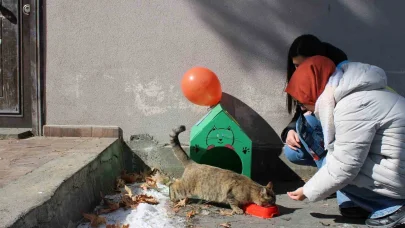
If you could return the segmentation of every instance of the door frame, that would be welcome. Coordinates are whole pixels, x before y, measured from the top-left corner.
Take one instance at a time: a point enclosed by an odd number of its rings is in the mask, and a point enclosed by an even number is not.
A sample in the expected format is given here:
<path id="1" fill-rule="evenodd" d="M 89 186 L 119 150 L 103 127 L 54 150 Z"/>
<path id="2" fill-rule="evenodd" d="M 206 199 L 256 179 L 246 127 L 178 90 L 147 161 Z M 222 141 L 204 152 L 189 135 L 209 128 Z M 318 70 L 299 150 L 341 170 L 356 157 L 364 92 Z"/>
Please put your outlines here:
<path id="1" fill-rule="evenodd" d="M 42 135 L 42 128 L 44 124 L 45 116 L 44 106 L 45 102 L 44 85 L 45 87 L 44 78 L 45 55 L 44 57 L 45 38 L 44 33 L 45 29 L 45 8 L 46 4 L 45 0 L 16 0 L 17 6 L 18 38 L 20 47 L 18 51 L 19 87 L 20 104 L 21 112 L 18 114 L 6 115 L 1 115 L 1 122 L 13 128 L 18 127 L 22 121 L 30 120 L 31 124 L 29 126 L 33 134 L 38 136 Z M 26 103 L 28 100 L 30 104 Z"/>
<path id="2" fill-rule="evenodd" d="M 22 34 L 23 37 L 30 37 L 26 39 L 23 38 L 23 44 L 27 49 L 29 54 L 26 52 L 22 53 L 25 58 L 28 58 L 30 71 L 29 75 L 31 88 L 31 107 L 32 129 L 32 133 L 37 136 L 43 135 L 43 126 L 45 123 L 45 107 L 44 109 L 45 100 L 44 85 L 45 87 L 44 73 L 45 59 L 44 52 L 45 36 L 43 36 L 45 26 L 45 12 L 46 0 L 21 0 L 21 11 L 24 17 L 27 19 L 28 23 L 23 23 L 23 26 L 29 26 L 29 34 Z M 30 11 L 28 15 L 23 12 L 25 4 L 30 4 Z M 30 113 L 24 113 L 28 115 Z"/>

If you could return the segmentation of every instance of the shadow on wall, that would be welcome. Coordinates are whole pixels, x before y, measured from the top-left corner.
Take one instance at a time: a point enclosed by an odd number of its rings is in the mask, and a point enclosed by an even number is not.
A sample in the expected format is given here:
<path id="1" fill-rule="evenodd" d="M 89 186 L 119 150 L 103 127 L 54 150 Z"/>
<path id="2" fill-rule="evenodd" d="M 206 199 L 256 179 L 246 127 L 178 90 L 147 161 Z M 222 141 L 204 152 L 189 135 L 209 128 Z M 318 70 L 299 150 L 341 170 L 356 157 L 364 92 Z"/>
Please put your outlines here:
<path id="1" fill-rule="evenodd" d="M 257 147 L 282 148 L 283 144 L 279 136 L 267 122 L 265 119 L 264 119 L 255 111 L 245 103 L 237 98 L 227 93 L 223 92 L 221 100 L 221 105 L 235 118 L 242 128 L 246 133 L 252 140 L 253 144 Z"/>
<path id="2" fill-rule="evenodd" d="M 243 67 L 248 70 L 254 68 L 255 63 L 260 63 L 272 69 L 285 69 L 288 47 L 296 36 L 305 33 L 311 33 L 317 36 L 322 40 L 330 43 L 340 48 L 347 53 L 350 60 L 364 62 L 380 66 L 387 72 L 389 85 L 396 89 L 400 94 L 405 95 L 405 67 L 402 60 L 405 52 L 405 45 L 401 45 L 405 39 L 405 32 L 402 28 L 404 1 L 400 0 L 394 0 L 389 2 L 374 0 L 359 0 L 355 1 L 347 0 L 325 1 L 267 0 L 254 1 L 236 0 L 221 0 L 217 1 L 195 0 L 190 0 L 196 12 L 209 27 L 222 38 L 240 60 Z"/>
<path id="3" fill-rule="evenodd" d="M 302 179 L 282 161 L 279 157 L 282 151 L 283 144 L 279 137 L 270 125 L 254 110 L 242 101 L 227 93 L 223 93 L 221 101 L 221 105 L 232 115 L 252 141 L 253 145 L 252 152 L 252 179 L 262 184 L 267 184 L 268 181 L 298 181 Z"/>
<path id="4" fill-rule="evenodd" d="M 123 160 L 124 162 L 123 166 L 125 170 L 129 173 L 134 172 L 148 172 L 152 170 L 134 151 L 126 142 L 122 142 L 123 156 Z"/>

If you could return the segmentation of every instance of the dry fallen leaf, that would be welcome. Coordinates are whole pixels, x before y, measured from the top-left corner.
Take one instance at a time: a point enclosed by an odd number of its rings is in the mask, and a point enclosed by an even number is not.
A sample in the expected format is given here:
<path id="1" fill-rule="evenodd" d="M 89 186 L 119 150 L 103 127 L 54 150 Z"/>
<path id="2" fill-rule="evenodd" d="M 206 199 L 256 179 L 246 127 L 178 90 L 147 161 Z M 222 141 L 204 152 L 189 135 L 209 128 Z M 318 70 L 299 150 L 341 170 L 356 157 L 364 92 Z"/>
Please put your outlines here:
<path id="1" fill-rule="evenodd" d="M 220 209 L 219 214 L 223 216 L 233 216 L 233 211 L 232 210 Z"/>
<path id="2" fill-rule="evenodd" d="M 157 168 L 154 168 L 150 169 L 143 169 L 145 170 L 141 171 L 141 174 L 145 177 L 150 177 L 156 175 L 157 173 L 161 173 L 161 170 Z"/>
<path id="3" fill-rule="evenodd" d="M 134 209 L 135 208 L 137 207 L 139 203 L 157 204 L 158 204 L 158 202 L 154 197 L 143 194 L 139 195 L 134 195 L 129 187 L 125 185 L 125 189 L 127 193 L 122 197 L 121 202 L 120 204 L 124 206 L 126 209 L 130 207 Z"/>
<path id="4" fill-rule="evenodd" d="M 99 209 L 97 212 L 97 214 L 107 214 L 112 212 L 115 211 L 109 208 L 102 208 L 104 209 Z"/>
<path id="5" fill-rule="evenodd" d="M 146 177 L 145 180 L 146 180 L 146 184 L 151 188 L 156 188 L 157 186 L 156 180 L 151 177 Z"/>
<path id="6" fill-rule="evenodd" d="M 227 222 L 228 223 L 223 223 L 219 225 L 222 227 L 227 228 L 231 228 L 231 224 Z"/>
<path id="7" fill-rule="evenodd" d="M 188 198 L 185 198 L 181 200 L 174 206 L 174 208 L 185 207 L 185 206 L 187 203 Z"/>
<path id="8" fill-rule="evenodd" d="M 152 173 L 151 178 L 153 178 L 156 182 L 157 183 L 166 185 L 170 182 L 170 178 L 166 175 L 162 173 L 159 169 L 153 169 L 155 170 L 153 174 Z"/>
<path id="9" fill-rule="evenodd" d="M 103 217 L 93 214 L 82 213 L 83 217 L 91 221 L 90 222 L 91 227 L 97 227 L 102 224 L 106 224 L 106 222 L 107 222 L 105 217 Z"/>
<path id="10" fill-rule="evenodd" d="M 145 178 L 146 177 L 151 176 L 153 171 L 154 170 L 144 170 L 140 172 L 140 175 Z"/>
<path id="11" fill-rule="evenodd" d="M 109 213 L 115 211 L 119 209 L 120 207 L 119 203 L 112 202 L 111 200 L 106 199 L 102 192 L 100 192 L 101 197 L 103 201 L 103 204 L 107 206 L 109 208 L 104 208 L 99 210 L 99 214 Z"/>
<path id="12" fill-rule="evenodd" d="M 117 177 L 115 183 L 115 190 L 119 192 L 121 191 L 119 189 L 123 188 L 125 185 L 125 181 L 119 177 Z"/>
<path id="13" fill-rule="evenodd" d="M 156 168 L 152 168 L 152 169 L 149 174 L 149 176 L 152 176 L 156 174 L 156 173 L 160 173 L 162 171 L 160 169 Z"/>
<path id="14" fill-rule="evenodd" d="M 206 209 L 210 208 L 211 207 L 213 206 L 209 204 L 205 204 L 201 206 L 201 208 Z"/>
<path id="15" fill-rule="evenodd" d="M 109 224 L 105 227 L 108 228 L 129 228 L 129 224 L 124 225 L 120 225 L 120 223 L 116 223 L 118 224 Z"/>
<path id="16" fill-rule="evenodd" d="M 124 209 L 128 209 L 130 208 L 135 209 L 139 204 L 138 202 L 134 202 L 128 195 L 124 195 L 121 199 L 120 204 L 121 207 L 124 207 Z"/>
<path id="17" fill-rule="evenodd" d="M 139 195 L 137 195 L 132 197 L 132 200 L 138 203 L 145 203 L 152 204 L 154 205 L 159 203 L 154 197 L 143 194 Z"/>
<path id="18" fill-rule="evenodd" d="M 172 209 L 174 213 L 175 213 L 179 212 L 181 208 L 179 207 L 175 208 Z"/>
<path id="19" fill-rule="evenodd" d="M 99 214 L 103 214 L 110 213 L 119 209 L 120 208 L 120 204 L 119 203 L 109 202 L 108 204 L 108 208 L 104 208 L 99 210 Z"/>
<path id="20" fill-rule="evenodd" d="M 144 191 L 148 191 L 147 190 L 149 187 L 147 183 L 142 183 L 144 184 L 141 184 L 140 189 L 141 187 Z"/>
<path id="21" fill-rule="evenodd" d="M 127 183 L 132 183 L 139 182 L 143 181 L 144 178 L 142 174 L 134 173 L 126 173 L 126 170 L 123 170 L 121 174 L 121 179 L 125 181 Z"/>
<path id="22" fill-rule="evenodd" d="M 186 216 L 187 218 L 191 218 L 195 216 L 196 212 L 193 210 L 192 210 L 188 212 L 187 211 Z"/>
<path id="23" fill-rule="evenodd" d="M 145 177 L 146 182 L 141 185 L 140 187 L 145 191 L 149 188 L 157 188 L 157 184 L 155 179 L 151 177 Z"/>
<path id="24" fill-rule="evenodd" d="M 131 199 L 133 196 L 133 195 L 132 191 L 129 187 L 125 185 L 124 187 L 126 192 L 128 193 L 124 195 L 128 195 Z"/>

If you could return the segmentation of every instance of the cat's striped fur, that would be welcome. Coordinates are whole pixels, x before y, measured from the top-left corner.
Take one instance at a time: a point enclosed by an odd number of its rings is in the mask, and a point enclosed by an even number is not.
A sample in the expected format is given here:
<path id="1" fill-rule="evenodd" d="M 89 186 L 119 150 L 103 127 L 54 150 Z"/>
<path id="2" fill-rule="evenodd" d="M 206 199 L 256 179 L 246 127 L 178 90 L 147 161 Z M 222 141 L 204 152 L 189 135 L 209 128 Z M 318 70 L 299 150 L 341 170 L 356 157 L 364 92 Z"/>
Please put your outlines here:
<path id="1" fill-rule="evenodd" d="M 243 214 L 242 205 L 249 203 L 254 203 L 263 206 L 275 205 L 276 197 L 273 191 L 271 181 L 267 186 L 263 186 L 257 183 L 245 176 L 231 171 L 203 164 L 199 164 L 190 159 L 181 146 L 179 140 L 178 135 L 186 130 L 184 126 L 178 126 L 170 135 L 171 139 L 170 141 L 175 155 L 184 166 L 185 170 L 181 178 L 170 185 L 170 197 L 172 201 L 177 201 L 185 198 L 194 197 L 204 200 L 220 203 L 226 203 L 230 205 L 234 213 L 239 214 Z"/>

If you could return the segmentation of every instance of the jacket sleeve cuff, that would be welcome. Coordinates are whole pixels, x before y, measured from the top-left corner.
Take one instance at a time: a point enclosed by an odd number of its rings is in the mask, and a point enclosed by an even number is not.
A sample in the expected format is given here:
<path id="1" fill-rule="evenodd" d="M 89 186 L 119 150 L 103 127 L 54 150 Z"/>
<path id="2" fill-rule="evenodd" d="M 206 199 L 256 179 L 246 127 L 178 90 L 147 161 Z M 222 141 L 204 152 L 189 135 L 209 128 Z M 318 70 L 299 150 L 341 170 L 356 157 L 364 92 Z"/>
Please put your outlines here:
<path id="1" fill-rule="evenodd" d="M 303 187 L 303 193 L 310 202 L 315 202 L 321 200 L 321 199 L 318 194 L 316 194 L 317 190 L 312 188 L 314 187 L 312 185 L 307 183 Z"/>

